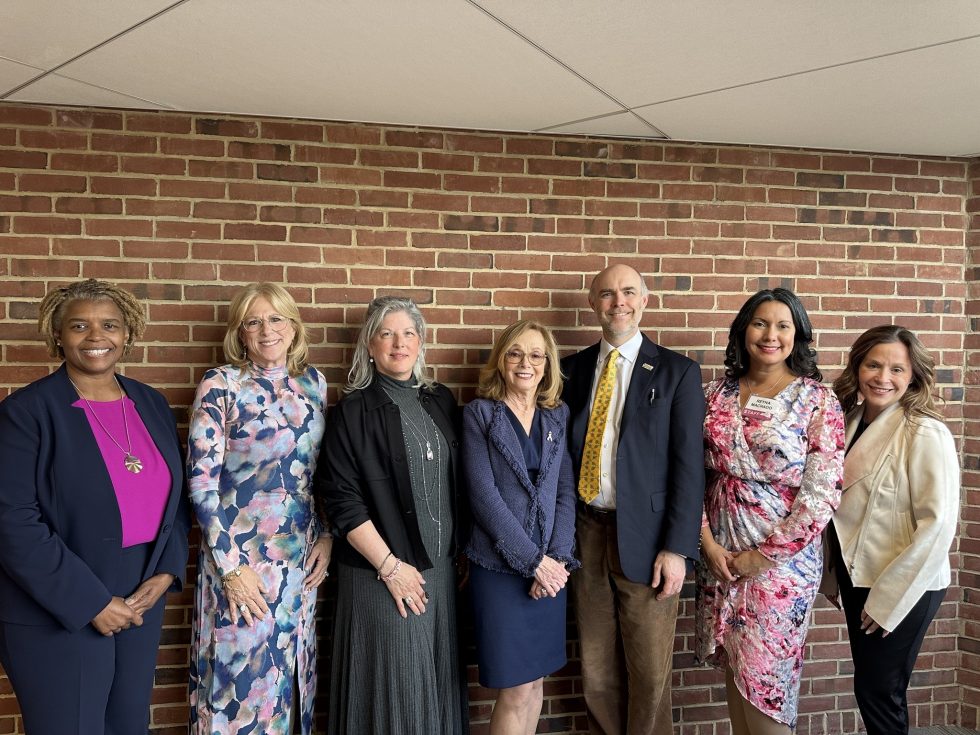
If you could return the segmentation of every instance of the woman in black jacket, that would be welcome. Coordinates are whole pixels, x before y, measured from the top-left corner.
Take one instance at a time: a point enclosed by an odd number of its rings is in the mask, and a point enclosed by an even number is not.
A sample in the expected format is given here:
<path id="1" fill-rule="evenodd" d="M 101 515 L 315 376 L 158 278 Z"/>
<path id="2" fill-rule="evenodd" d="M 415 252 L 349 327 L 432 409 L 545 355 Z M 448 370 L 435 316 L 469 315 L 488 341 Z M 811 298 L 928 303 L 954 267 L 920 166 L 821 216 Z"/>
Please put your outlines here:
<path id="1" fill-rule="evenodd" d="M 457 550 L 457 527 L 458 407 L 449 390 L 424 376 L 425 320 L 412 300 L 388 296 L 372 300 L 356 345 L 346 396 L 330 411 L 315 482 L 338 539 L 333 553 L 338 563 L 338 601 L 334 635 L 329 724 L 330 732 L 415 733 L 465 733 L 465 698 L 456 637 L 454 556 Z"/>

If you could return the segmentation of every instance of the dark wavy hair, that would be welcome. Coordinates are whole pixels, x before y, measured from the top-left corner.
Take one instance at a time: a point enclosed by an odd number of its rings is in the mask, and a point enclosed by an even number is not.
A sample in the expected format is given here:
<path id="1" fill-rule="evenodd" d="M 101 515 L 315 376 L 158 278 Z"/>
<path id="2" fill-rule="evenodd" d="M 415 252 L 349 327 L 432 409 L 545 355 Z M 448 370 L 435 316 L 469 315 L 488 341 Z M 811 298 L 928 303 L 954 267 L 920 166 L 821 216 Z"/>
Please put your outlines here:
<path id="1" fill-rule="evenodd" d="M 901 342 L 908 350 L 912 377 L 905 393 L 899 401 L 907 419 L 927 416 L 940 420 L 945 420 L 936 404 L 934 396 L 936 376 L 934 359 L 914 334 L 902 325 L 880 325 L 866 331 L 857 338 L 850 350 L 845 369 L 833 384 L 833 388 L 839 399 L 843 410 L 848 413 L 859 404 L 859 370 L 870 350 L 880 344 Z"/>
<path id="2" fill-rule="evenodd" d="M 808 377 L 822 382 L 822 373 L 817 367 L 815 350 L 810 346 L 813 340 L 812 326 L 806 311 L 798 297 L 790 290 L 782 288 L 760 290 L 747 300 L 740 309 L 730 327 L 728 344 L 725 351 L 726 379 L 737 380 L 749 371 L 749 357 L 745 344 L 745 338 L 748 327 L 756 311 L 761 304 L 772 301 L 777 301 L 787 306 L 791 313 L 795 329 L 794 345 L 790 355 L 786 360 L 787 367 L 796 376 Z"/>

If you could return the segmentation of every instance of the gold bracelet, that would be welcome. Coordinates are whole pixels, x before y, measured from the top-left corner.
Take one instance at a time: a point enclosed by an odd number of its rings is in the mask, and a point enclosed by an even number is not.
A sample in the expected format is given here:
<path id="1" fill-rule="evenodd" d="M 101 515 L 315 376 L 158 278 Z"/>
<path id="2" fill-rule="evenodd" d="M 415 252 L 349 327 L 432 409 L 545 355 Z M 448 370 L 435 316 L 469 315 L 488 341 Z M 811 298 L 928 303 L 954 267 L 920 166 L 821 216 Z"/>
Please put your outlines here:
<path id="1" fill-rule="evenodd" d="M 236 579 L 240 577 L 242 573 L 242 567 L 240 566 L 230 572 L 225 574 L 221 576 L 222 583 L 226 583 L 232 579 Z"/>

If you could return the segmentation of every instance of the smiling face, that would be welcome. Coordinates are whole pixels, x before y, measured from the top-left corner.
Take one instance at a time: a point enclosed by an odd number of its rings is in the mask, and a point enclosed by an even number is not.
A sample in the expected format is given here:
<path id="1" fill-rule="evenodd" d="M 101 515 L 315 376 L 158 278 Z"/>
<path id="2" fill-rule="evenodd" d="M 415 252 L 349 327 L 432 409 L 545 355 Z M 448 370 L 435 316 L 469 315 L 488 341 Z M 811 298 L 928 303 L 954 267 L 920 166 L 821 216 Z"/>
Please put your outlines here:
<path id="1" fill-rule="evenodd" d="M 542 333 L 535 329 L 529 329 L 517 337 L 502 353 L 500 369 L 505 384 L 506 392 L 511 395 L 532 398 L 537 394 L 538 387 L 544 377 L 547 367 L 547 345 Z"/>
<path id="2" fill-rule="evenodd" d="M 648 299 L 639 274 L 632 267 L 621 265 L 614 265 L 599 273 L 593 283 L 589 296 L 589 304 L 595 312 L 607 342 L 616 347 L 622 345 L 636 334 Z"/>
<path id="3" fill-rule="evenodd" d="M 421 348 L 421 338 L 410 315 L 404 311 L 397 311 L 388 314 L 384 319 L 379 330 L 371 337 L 368 347 L 368 353 L 374 361 L 378 371 L 398 380 L 407 380 L 412 377 L 414 368 Z"/>
<path id="4" fill-rule="evenodd" d="M 122 312 L 112 300 L 108 299 L 93 300 L 74 300 L 65 305 L 57 335 L 70 375 L 77 377 L 97 378 L 113 375 L 116 364 L 123 354 L 129 335 Z"/>
<path id="5" fill-rule="evenodd" d="M 257 366 L 266 369 L 276 368 L 285 366 L 289 349 L 295 336 L 295 330 L 292 321 L 278 313 L 264 296 L 257 296 L 244 315 L 240 329 L 241 338 L 249 360 Z"/>
<path id="6" fill-rule="evenodd" d="M 794 346 L 796 330 L 789 307 L 779 301 L 773 300 L 764 302 L 758 306 L 746 329 L 745 338 L 745 346 L 752 367 L 756 369 L 767 369 L 785 362 L 792 352 Z"/>
<path id="7" fill-rule="evenodd" d="M 900 400 L 907 390 L 913 378 L 913 372 L 908 349 L 901 341 L 876 344 L 865 356 L 858 369 L 858 388 L 864 399 L 864 420 L 870 422 L 888 407 Z"/>

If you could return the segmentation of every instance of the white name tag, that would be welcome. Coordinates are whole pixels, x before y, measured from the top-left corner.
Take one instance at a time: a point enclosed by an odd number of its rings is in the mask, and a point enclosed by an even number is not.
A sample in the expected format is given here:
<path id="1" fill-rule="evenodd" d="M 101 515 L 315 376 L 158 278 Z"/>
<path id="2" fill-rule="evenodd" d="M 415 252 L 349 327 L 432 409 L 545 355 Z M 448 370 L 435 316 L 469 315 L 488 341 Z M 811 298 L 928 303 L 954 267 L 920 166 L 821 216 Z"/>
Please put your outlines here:
<path id="1" fill-rule="evenodd" d="M 762 397 L 757 395 L 751 395 L 742 411 L 743 416 L 754 419 L 763 420 L 771 418 L 775 413 L 777 409 L 777 403 L 775 399 Z"/>

